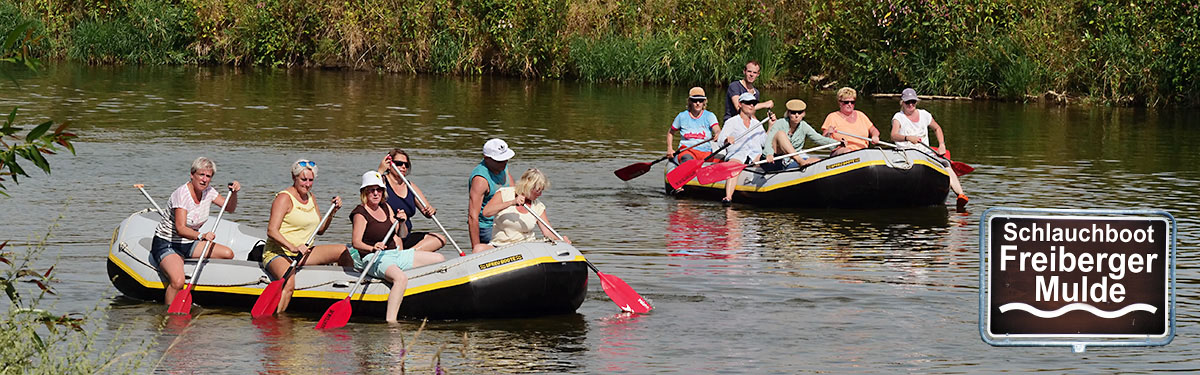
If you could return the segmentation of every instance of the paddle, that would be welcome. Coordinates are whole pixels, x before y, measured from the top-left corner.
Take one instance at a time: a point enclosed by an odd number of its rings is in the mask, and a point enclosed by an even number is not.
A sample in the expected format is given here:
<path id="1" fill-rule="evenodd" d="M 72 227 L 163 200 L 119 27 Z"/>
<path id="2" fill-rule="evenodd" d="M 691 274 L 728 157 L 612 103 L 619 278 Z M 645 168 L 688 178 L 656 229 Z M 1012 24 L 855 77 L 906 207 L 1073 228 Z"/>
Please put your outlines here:
<path id="1" fill-rule="evenodd" d="M 194 287 L 200 271 L 204 263 L 215 240 L 215 239 L 208 241 L 192 273 L 184 287 L 175 297 L 168 309 L 168 314 L 181 314 L 186 315 L 190 313 L 192 302 L 191 292 Z M 233 193 L 232 184 L 230 184 L 230 192 L 221 208 L 217 218 L 213 225 L 212 232 L 215 232 L 221 221 L 222 217 L 225 212 L 225 207 L 228 203 Z"/>
<path id="2" fill-rule="evenodd" d="M 668 159 L 673 156 L 676 156 L 702 144 L 710 142 L 713 138 L 709 138 L 694 145 L 690 146 L 678 151 L 674 152 L 672 156 L 664 156 L 651 162 L 641 162 L 630 165 L 614 171 L 614 174 L 623 181 L 627 181 L 640 176 L 648 172 L 652 167 L 655 164 Z"/>
<path id="3" fill-rule="evenodd" d="M 675 189 L 679 189 L 694 177 L 695 177 L 697 170 L 701 167 L 703 163 L 709 161 L 719 153 L 733 144 L 733 143 L 727 143 L 702 160 L 697 159 L 693 159 L 681 164 L 667 174 L 668 183 Z M 735 139 L 734 143 L 746 136 L 754 132 L 750 129 Z"/>
<path id="4" fill-rule="evenodd" d="M 139 189 L 143 194 L 158 211 L 164 219 L 168 218 L 167 214 L 161 208 L 156 202 L 144 189 L 144 184 L 134 184 L 133 186 Z"/>
<path id="5" fill-rule="evenodd" d="M 747 164 L 735 161 L 731 161 L 713 164 L 700 169 L 697 173 L 697 180 L 702 185 L 707 185 L 718 181 L 725 180 L 735 177 L 741 173 L 743 169 L 751 165 L 757 165 L 769 162 L 768 160 L 762 160 Z M 841 143 L 833 143 L 825 145 L 811 148 L 779 156 L 776 158 L 788 158 L 800 154 L 838 146 Z"/>
<path id="6" fill-rule="evenodd" d="M 361 273 L 353 288 L 345 299 L 336 302 L 328 308 L 314 328 L 317 329 L 333 329 L 342 327 L 346 325 L 352 313 L 352 308 L 350 303 L 351 297 L 355 294 L 365 278 L 369 270 L 378 260 L 382 255 L 378 253 L 383 251 L 381 249 L 366 267 L 362 269 Z M 398 219 L 392 225 L 386 235 L 383 237 L 385 242 L 392 237 L 400 222 Z"/>
<path id="7" fill-rule="evenodd" d="M 311 251 L 299 258 L 294 260 L 281 278 L 273 281 L 264 289 L 256 301 L 252 309 L 252 317 L 257 318 L 274 314 L 278 307 L 281 297 L 281 292 L 283 287 L 296 269 L 301 260 L 305 259 Z M 322 228 L 329 219 L 335 207 L 332 204 L 316 228 Z M 308 238 L 304 244 L 305 247 L 311 247 L 318 232 L 314 231 Z"/>
<path id="8" fill-rule="evenodd" d="M 589 261 L 585 259 L 586 264 L 593 270 L 601 281 L 603 289 L 613 302 L 624 311 L 639 313 L 646 313 L 652 310 L 652 306 L 626 283 L 618 277 L 602 273 Z M 562 236 L 556 231 L 538 215 L 533 213 L 528 204 L 523 204 L 526 210 L 537 219 L 538 222 L 549 230 L 562 241 Z"/>
<path id="9" fill-rule="evenodd" d="M 951 161 L 951 167 L 957 176 L 961 176 L 972 172 L 975 168 L 963 163 L 951 160 L 946 156 L 938 153 L 929 146 L 919 142 L 918 143 L 930 150 L 933 154 Z M 836 132 L 840 134 L 857 138 L 870 142 L 870 139 L 856 135 L 847 133 L 840 131 Z M 882 141 L 878 142 L 878 143 L 899 149 L 901 147 L 895 144 Z"/>
<path id="10" fill-rule="evenodd" d="M 429 215 L 431 217 L 446 236 L 446 237 L 453 245 L 460 254 L 460 256 L 465 256 L 464 252 L 448 233 L 448 232 L 436 217 L 436 215 Z M 413 186 L 398 169 L 395 164 L 391 164 L 390 167 L 394 173 L 398 175 L 407 186 Z M 420 194 L 417 194 L 415 190 L 412 191 L 417 200 L 425 207 L 429 207 L 429 205 L 422 199 Z"/>

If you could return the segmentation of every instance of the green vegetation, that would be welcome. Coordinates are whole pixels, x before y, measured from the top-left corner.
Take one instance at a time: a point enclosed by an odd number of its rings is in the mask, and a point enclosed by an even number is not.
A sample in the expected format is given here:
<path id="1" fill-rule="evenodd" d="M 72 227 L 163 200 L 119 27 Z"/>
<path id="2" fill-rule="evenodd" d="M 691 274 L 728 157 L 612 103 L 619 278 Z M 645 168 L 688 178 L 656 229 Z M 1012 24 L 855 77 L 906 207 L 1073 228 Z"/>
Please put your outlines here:
<path id="1" fill-rule="evenodd" d="M 852 0 L 832 2 L 789 0 L 720 1 L 712 0 L 368 0 L 354 1 L 266 0 L 255 2 L 215 0 L 20 0 L 0 5 L 0 27 L 31 19 L 47 41 L 34 47 L 36 55 L 95 63 L 226 64 L 284 67 L 308 66 L 464 75 L 491 74 L 598 81 L 720 84 L 739 77 L 743 61 L 754 59 L 764 62 L 764 82 L 848 85 L 870 92 L 896 92 L 909 85 L 923 93 L 1020 100 L 1056 93 L 1103 103 L 1152 106 L 1200 104 L 1200 33 L 1200 5 L 1192 2 L 1129 0 L 1008 1 L 1004 0 Z"/>

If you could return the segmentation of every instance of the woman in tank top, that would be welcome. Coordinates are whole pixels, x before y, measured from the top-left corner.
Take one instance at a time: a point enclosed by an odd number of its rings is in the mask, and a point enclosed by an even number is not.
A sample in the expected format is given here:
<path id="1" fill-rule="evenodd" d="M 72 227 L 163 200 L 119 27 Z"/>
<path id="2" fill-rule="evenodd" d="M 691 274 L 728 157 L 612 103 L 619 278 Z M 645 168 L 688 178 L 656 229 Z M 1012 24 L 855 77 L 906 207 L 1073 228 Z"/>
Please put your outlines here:
<path id="1" fill-rule="evenodd" d="M 413 166 L 409 155 L 401 149 L 397 148 L 391 151 L 382 161 L 377 171 L 384 176 L 385 190 L 385 201 L 391 208 L 403 210 L 408 218 L 412 218 L 418 210 L 427 218 L 435 215 L 437 211 L 416 184 L 407 184 L 393 172 L 393 166 L 407 177 L 411 172 Z M 408 219 L 404 224 L 407 231 L 403 238 L 401 248 L 432 252 L 438 250 L 444 246 L 446 242 L 445 237 L 439 233 L 421 232 L 412 232 L 412 222 Z M 427 206 L 421 206 L 420 201 L 426 202 Z M 417 196 L 421 197 L 418 201 Z"/>
<path id="2" fill-rule="evenodd" d="M 514 187 L 499 188 L 493 197 L 481 211 L 483 215 L 494 216 L 493 239 L 487 246 L 491 248 L 535 240 L 534 230 L 540 228 L 541 233 L 548 238 L 555 238 L 549 229 L 540 225 L 534 215 L 538 215 L 548 224 L 549 220 L 543 204 L 537 200 L 549 185 L 548 179 L 537 169 L 531 168 L 523 174 Z M 564 236 L 563 241 L 570 244 L 569 240 Z M 532 212 L 526 209 L 524 205 L 528 205 Z"/>
<path id="3" fill-rule="evenodd" d="M 900 147 L 917 149 L 926 152 L 930 151 L 947 159 L 944 163 L 949 166 L 949 153 L 945 140 L 942 128 L 928 111 L 916 108 L 920 100 L 914 88 L 907 88 L 902 91 L 900 102 L 901 110 L 894 115 L 891 122 L 892 127 L 890 135 L 892 140 Z M 965 212 L 965 207 L 969 200 L 963 189 L 957 176 L 953 171 L 949 171 L 950 188 L 957 194 L 956 201 L 956 212 Z M 939 146 L 935 149 L 930 146 L 928 130 L 933 129 Z"/>
<path id="4" fill-rule="evenodd" d="M 395 322 L 408 280 L 403 270 L 414 267 L 441 262 L 445 258 L 440 254 L 429 252 L 419 252 L 412 249 L 399 249 L 396 245 L 402 242 L 402 232 L 408 232 L 403 225 L 399 225 L 396 231 L 391 237 L 385 239 L 392 224 L 397 221 L 407 221 L 407 215 L 403 209 L 393 210 L 384 200 L 385 188 L 381 174 L 376 171 L 368 171 L 363 174 L 360 189 L 360 203 L 350 214 L 352 225 L 352 248 L 350 252 L 355 269 L 372 277 L 386 280 L 392 284 L 387 303 L 385 319 L 389 322 Z"/>
<path id="5" fill-rule="evenodd" d="M 327 244 L 310 247 L 305 247 L 305 242 L 312 233 L 323 234 L 332 220 L 327 221 L 323 227 L 319 228 L 321 212 L 311 191 L 317 175 L 317 163 L 304 159 L 292 163 L 291 170 L 293 185 L 277 193 L 272 203 L 267 231 L 268 239 L 264 248 L 261 266 L 274 278 L 279 279 L 290 266 L 293 260 L 304 258 L 297 266 L 328 264 L 336 263 L 343 266 L 351 266 L 353 262 L 345 246 L 341 244 Z M 292 295 L 296 278 L 291 277 L 284 286 L 276 313 L 285 311 Z M 331 199 L 335 213 L 341 206 L 341 198 L 336 196 Z"/>

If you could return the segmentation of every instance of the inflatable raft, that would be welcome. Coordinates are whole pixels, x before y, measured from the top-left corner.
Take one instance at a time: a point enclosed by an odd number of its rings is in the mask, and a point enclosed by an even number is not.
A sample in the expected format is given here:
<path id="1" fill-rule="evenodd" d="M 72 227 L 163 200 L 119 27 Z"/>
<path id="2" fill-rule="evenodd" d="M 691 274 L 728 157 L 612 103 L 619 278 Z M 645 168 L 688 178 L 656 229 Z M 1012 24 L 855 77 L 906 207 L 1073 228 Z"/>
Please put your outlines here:
<path id="1" fill-rule="evenodd" d="M 569 243 L 527 242 L 460 257 L 448 254 L 448 261 L 406 270 L 409 281 L 400 313 L 403 317 L 443 319 L 540 316 L 575 312 L 585 297 L 589 272 L 583 255 Z M 228 306 L 248 311 L 271 279 L 258 264 L 266 236 L 263 230 L 223 220 L 216 232 L 218 242 L 234 249 L 235 259 L 208 259 L 201 270 L 193 294 L 194 303 L 204 306 Z M 159 273 L 149 253 L 154 229 L 162 218 L 156 210 L 148 209 L 130 215 L 115 229 L 109 251 L 107 267 L 110 280 L 121 293 L 129 297 L 150 301 L 162 301 L 166 277 Z M 296 275 L 296 289 L 288 311 L 323 312 L 333 303 L 346 297 L 359 273 L 350 268 L 326 265 L 304 267 Z M 352 299 L 356 316 L 383 316 L 390 283 L 367 277 L 365 293 L 361 291 Z M 197 259 L 188 259 L 183 267 L 189 276 L 197 264 Z M 212 218 L 201 231 L 210 231 L 216 220 Z"/>
<path id="2" fill-rule="evenodd" d="M 868 148 L 828 158 L 801 168 L 767 172 L 757 166 L 745 168 L 736 179 L 734 202 L 770 206 L 821 208 L 875 208 L 944 205 L 949 189 L 949 168 L 941 163 L 945 160 L 918 150 L 900 150 Z M 725 180 L 703 186 L 694 178 L 677 192 L 665 183 L 667 194 L 721 201 L 725 193 Z M 667 167 L 668 174 L 676 165 L 672 164 Z"/>

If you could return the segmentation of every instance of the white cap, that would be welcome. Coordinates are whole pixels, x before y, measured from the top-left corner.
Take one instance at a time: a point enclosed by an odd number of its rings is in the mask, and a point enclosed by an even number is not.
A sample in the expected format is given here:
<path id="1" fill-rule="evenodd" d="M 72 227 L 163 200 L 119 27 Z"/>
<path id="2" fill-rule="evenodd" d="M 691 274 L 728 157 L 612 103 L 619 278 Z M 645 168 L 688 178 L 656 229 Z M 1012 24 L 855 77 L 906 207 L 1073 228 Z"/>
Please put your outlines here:
<path id="1" fill-rule="evenodd" d="M 377 186 L 381 188 L 386 188 L 383 181 L 380 173 L 376 171 L 373 170 L 365 172 L 362 176 L 362 183 L 359 190 L 366 188 L 370 186 Z"/>
<path id="2" fill-rule="evenodd" d="M 486 142 L 483 147 L 483 155 L 496 161 L 506 161 L 513 157 L 515 154 L 508 146 L 506 142 L 500 139 L 494 138 Z"/>
<path id="3" fill-rule="evenodd" d="M 758 102 L 758 98 L 754 96 L 754 94 L 749 92 L 745 92 L 740 95 L 738 99 L 739 102 L 748 102 L 752 101 L 754 102 Z"/>

